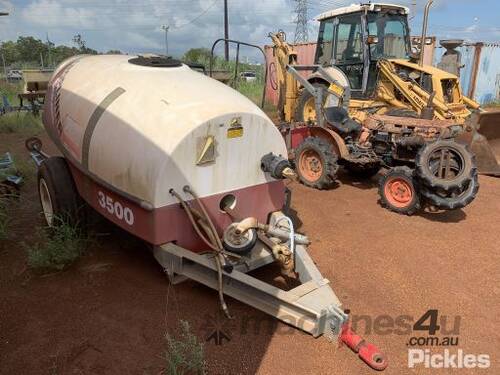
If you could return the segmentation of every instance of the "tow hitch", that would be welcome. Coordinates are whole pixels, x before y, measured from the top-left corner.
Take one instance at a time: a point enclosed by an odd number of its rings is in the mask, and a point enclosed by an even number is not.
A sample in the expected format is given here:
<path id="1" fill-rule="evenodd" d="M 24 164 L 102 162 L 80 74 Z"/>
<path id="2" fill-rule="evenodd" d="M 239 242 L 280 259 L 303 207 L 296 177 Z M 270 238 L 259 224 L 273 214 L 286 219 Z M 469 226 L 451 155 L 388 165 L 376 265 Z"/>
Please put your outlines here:
<path id="1" fill-rule="evenodd" d="M 378 371 L 384 370 L 388 365 L 388 361 L 386 356 L 374 345 L 369 343 L 364 339 L 353 331 L 349 323 L 343 325 L 340 337 L 340 344 L 344 343 L 356 353 L 357 353 L 362 360 L 372 368 Z"/>

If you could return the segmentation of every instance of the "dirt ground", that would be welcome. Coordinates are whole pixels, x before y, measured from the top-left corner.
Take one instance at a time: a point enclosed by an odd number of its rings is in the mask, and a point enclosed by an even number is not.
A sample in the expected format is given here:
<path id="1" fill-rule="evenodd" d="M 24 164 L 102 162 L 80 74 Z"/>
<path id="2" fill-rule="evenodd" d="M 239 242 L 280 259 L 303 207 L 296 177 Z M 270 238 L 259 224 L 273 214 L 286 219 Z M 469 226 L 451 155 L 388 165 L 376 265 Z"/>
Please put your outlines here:
<path id="1" fill-rule="evenodd" d="M 96 239 L 84 257 L 66 271 L 45 275 L 28 270 L 23 242 L 31 243 L 36 227 L 42 224 L 33 177 L 22 190 L 21 201 L 10 206 L 12 220 L 9 239 L 0 244 L 0 374 L 158 374 L 164 366 L 165 332 L 175 332 L 179 319 L 188 320 L 194 332 L 205 345 L 209 374 L 374 374 L 348 347 L 339 348 L 322 338 L 315 339 L 283 324 L 267 320 L 265 315 L 235 300 L 228 299 L 229 307 L 235 319 L 229 322 L 218 317 L 218 304 L 215 292 L 193 282 L 170 286 L 162 270 L 142 243 L 104 222 Z M 293 192 L 292 205 L 302 230 L 314 241 L 309 252 L 346 307 L 356 316 L 368 315 L 372 320 L 384 315 L 393 320 L 403 315 L 411 316 L 413 322 L 430 309 L 438 309 L 440 316 L 447 316 L 447 326 L 451 326 L 455 316 L 460 316 L 459 345 L 450 349 L 454 354 L 459 349 L 471 354 L 490 354 L 491 368 L 482 370 L 425 370 L 422 365 L 415 370 L 407 369 L 408 341 L 412 336 L 426 336 L 425 332 L 399 333 L 378 329 L 364 336 L 385 352 L 390 362 L 385 374 L 407 374 L 457 373 L 500 374 L 500 320 L 500 179 L 480 177 L 480 193 L 473 203 L 463 210 L 441 213 L 425 213 L 411 217 L 400 216 L 381 208 L 377 202 L 376 178 L 359 184 L 343 176 L 339 187 L 329 191 L 314 191 L 297 184 L 290 185 Z M 21 135 L 0 134 L 0 154 L 8 150 L 26 158 Z M 217 346 L 213 341 L 204 342 L 215 327 L 226 333 L 230 339 Z M 265 322 L 259 332 L 244 329 L 248 318 Z M 272 267 L 259 272 L 268 277 L 278 273 Z M 443 353 L 443 348 L 424 347 L 434 353 Z M 360 324 L 357 331 L 366 334 L 369 327 Z"/>

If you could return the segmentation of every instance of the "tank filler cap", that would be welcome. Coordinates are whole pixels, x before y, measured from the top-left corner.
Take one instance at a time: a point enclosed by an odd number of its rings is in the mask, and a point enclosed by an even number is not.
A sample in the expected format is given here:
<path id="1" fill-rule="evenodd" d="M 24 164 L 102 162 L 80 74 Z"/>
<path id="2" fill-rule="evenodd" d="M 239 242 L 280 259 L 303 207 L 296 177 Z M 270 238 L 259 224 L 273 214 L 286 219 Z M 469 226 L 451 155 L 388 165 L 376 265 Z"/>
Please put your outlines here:
<path id="1" fill-rule="evenodd" d="M 175 67 L 179 67 L 183 64 L 178 60 L 174 59 L 169 56 L 165 56 L 153 55 L 149 54 L 147 55 L 140 55 L 136 57 L 129 59 L 128 62 L 135 65 L 150 67 L 168 68 Z"/>

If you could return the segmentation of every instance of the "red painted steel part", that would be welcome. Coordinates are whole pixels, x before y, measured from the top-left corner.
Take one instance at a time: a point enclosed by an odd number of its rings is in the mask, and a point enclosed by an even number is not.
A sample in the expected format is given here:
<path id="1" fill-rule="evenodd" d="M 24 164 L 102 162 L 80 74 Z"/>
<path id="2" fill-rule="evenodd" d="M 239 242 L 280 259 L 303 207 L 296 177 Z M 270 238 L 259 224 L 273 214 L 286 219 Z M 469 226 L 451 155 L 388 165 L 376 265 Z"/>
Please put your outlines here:
<path id="1" fill-rule="evenodd" d="M 412 187 L 410 183 L 404 179 L 399 177 L 389 178 L 384 187 L 384 193 L 386 197 L 388 202 L 395 207 L 402 208 L 406 207 L 412 202 L 414 192 Z"/>
<path id="2" fill-rule="evenodd" d="M 340 341 L 344 343 L 356 353 L 358 353 L 359 357 L 367 364 L 372 368 L 379 371 L 383 370 L 388 366 L 388 362 L 387 358 L 376 346 L 365 341 L 361 336 L 356 334 L 351 328 L 349 324 L 345 324 L 342 328 L 342 331 L 340 337 Z"/>
<path id="3" fill-rule="evenodd" d="M 175 241 L 177 245 L 196 251 L 206 251 L 206 246 L 197 235 L 189 222 L 186 214 L 178 203 L 149 210 L 147 210 L 126 198 L 107 189 L 83 173 L 70 163 L 68 163 L 79 193 L 86 202 L 106 218 L 127 231 L 152 244 L 157 245 Z M 262 222 L 266 222 L 269 213 L 278 210 L 283 206 L 285 199 L 285 187 L 282 180 L 275 181 L 209 196 L 201 199 L 214 221 L 216 228 L 220 234 L 232 221 L 228 214 L 220 210 L 220 202 L 227 195 L 232 194 L 236 199 L 235 211 L 242 217 L 255 217 Z"/>

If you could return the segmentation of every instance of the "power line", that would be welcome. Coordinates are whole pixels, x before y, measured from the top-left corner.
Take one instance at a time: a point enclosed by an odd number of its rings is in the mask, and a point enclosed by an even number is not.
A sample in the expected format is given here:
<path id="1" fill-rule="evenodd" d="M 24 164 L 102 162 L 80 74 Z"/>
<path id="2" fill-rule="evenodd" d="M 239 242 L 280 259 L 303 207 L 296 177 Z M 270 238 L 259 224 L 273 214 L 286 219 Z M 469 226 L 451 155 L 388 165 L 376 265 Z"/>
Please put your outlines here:
<path id="1" fill-rule="evenodd" d="M 302 42 L 308 42 L 308 11 L 307 0 L 296 0 L 295 14 L 296 12 L 296 20 L 295 18 L 296 27 L 294 39 L 294 44 Z"/>

